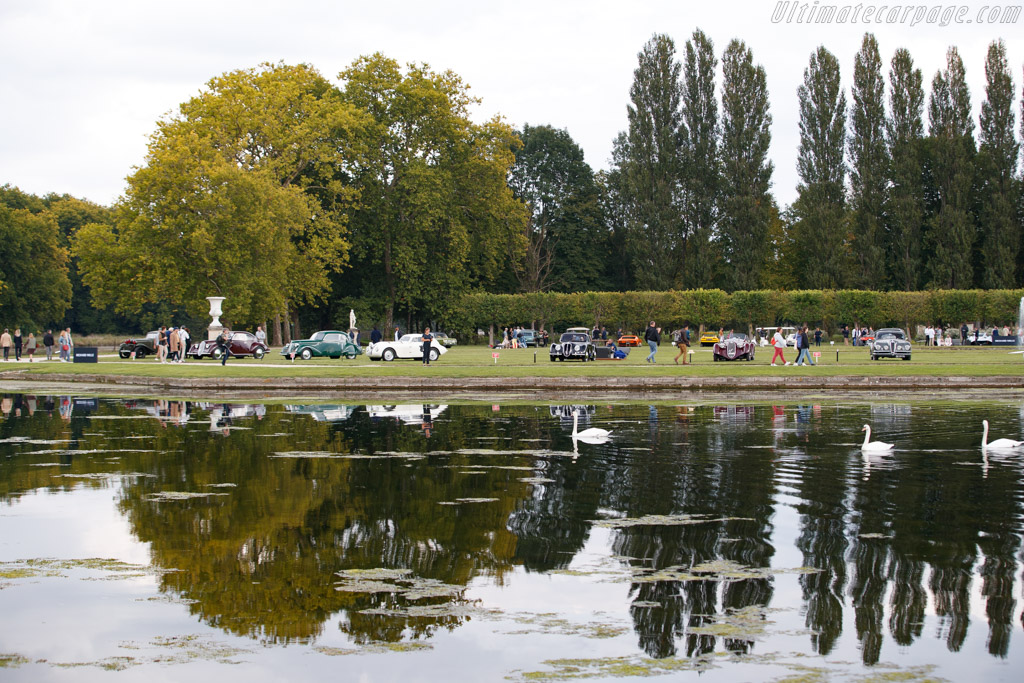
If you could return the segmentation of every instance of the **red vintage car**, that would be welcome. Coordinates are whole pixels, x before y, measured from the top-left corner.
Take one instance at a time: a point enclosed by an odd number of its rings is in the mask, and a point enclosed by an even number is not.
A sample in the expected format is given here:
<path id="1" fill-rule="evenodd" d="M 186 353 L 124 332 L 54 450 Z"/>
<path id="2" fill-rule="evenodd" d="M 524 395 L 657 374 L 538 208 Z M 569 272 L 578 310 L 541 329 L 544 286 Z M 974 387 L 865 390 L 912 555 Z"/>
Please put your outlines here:
<path id="1" fill-rule="evenodd" d="M 251 333 L 243 331 L 231 332 L 229 347 L 230 354 L 237 357 L 250 356 L 258 360 L 263 358 L 269 348 L 262 343 Z M 221 350 L 214 340 L 203 340 L 191 346 L 188 352 L 188 356 L 197 359 L 208 357 L 219 360 L 221 356 Z"/>
<path id="2" fill-rule="evenodd" d="M 756 346 L 755 342 L 748 338 L 746 334 L 738 333 L 729 333 L 725 339 L 715 343 L 713 347 L 713 357 L 714 361 L 723 361 L 742 360 L 753 361 L 755 353 Z"/>

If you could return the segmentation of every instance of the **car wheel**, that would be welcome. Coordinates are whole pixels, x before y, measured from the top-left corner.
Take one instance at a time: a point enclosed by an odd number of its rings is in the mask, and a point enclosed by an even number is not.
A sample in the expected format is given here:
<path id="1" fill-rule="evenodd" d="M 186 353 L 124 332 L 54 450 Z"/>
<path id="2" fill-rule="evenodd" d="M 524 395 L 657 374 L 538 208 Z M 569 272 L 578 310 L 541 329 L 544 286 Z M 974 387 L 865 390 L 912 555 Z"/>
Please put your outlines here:
<path id="1" fill-rule="evenodd" d="M 428 357 L 431 362 L 437 361 L 440 355 L 439 351 L 435 348 L 431 348 L 429 352 Z"/>
<path id="2" fill-rule="evenodd" d="M 132 353 L 126 350 L 122 350 L 118 352 L 121 359 L 128 359 L 130 356 L 131 354 Z"/>
<path id="3" fill-rule="evenodd" d="M 396 358 L 396 354 L 393 349 L 389 347 L 384 350 L 382 354 L 382 359 L 389 362 L 394 360 Z"/>
<path id="4" fill-rule="evenodd" d="M 306 347 L 307 348 L 303 348 L 299 355 L 302 360 L 310 360 L 313 354 L 310 348 Z"/>
<path id="5" fill-rule="evenodd" d="M 550 363 L 551 362 L 555 362 L 556 358 L 555 356 L 549 356 Z"/>
<path id="6" fill-rule="evenodd" d="M 222 348 L 216 347 L 210 352 L 210 357 L 215 360 L 219 360 L 223 354 Z"/>
<path id="7" fill-rule="evenodd" d="M 910 356 L 906 356 L 901 359 L 905 361 L 910 361 L 911 359 L 911 357 Z"/>
<path id="8" fill-rule="evenodd" d="M 254 349 L 253 355 L 254 359 L 258 360 L 262 360 L 265 354 L 265 350 L 261 348 Z"/>
<path id="9" fill-rule="evenodd" d="M 135 351 L 137 360 L 138 359 L 143 359 L 146 357 L 147 353 L 146 349 L 142 348 L 137 348 Z"/>

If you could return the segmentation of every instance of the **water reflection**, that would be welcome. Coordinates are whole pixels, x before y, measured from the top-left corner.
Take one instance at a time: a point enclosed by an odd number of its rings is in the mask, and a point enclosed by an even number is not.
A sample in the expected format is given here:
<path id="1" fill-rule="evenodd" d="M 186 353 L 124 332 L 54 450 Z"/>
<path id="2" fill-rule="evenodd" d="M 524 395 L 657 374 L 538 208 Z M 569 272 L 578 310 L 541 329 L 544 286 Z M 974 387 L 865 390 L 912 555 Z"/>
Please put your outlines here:
<path id="1" fill-rule="evenodd" d="M 1021 609 L 1015 595 L 1021 573 L 1022 457 L 982 459 L 974 429 L 982 413 L 1019 433 L 1018 407 L 803 404 L 504 406 L 450 405 L 267 405 L 131 399 L 126 401 L 4 395 L 0 437 L 0 500 L 11 502 L 33 490 L 71 493 L 77 487 L 118 486 L 120 509 L 137 539 L 149 544 L 155 565 L 176 570 L 161 576 L 161 589 L 187 601 L 191 612 L 212 627 L 269 643 L 310 642 L 335 626 L 357 643 L 413 641 L 459 627 L 473 614 L 467 592 L 475 582 L 508 585 L 519 571 L 544 574 L 569 571 L 593 533 L 595 520 L 617 520 L 607 553 L 629 583 L 628 603 L 604 607 L 629 615 L 638 649 L 654 658 L 701 656 L 724 649 L 740 655 L 772 647 L 757 628 L 721 629 L 725 617 L 793 606 L 778 600 L 780 582 L 794 582 L 809 653 L 831 655 L 850 637 L 869 666 L 896 656 L 888 641 L 906 649 L 922 638 L 941 639 L 947 652 L 961 652 L 984 613 L 988 654 L 1009 658 Z M 878 462 L 866 462 L 857 449 L 858 429 L 867 420 L 898 443 L 897 452 Z M 615 430 L 608 444 L 575 444 L 569 435 L 574 408 L 588 423 Z M 799 567 L 794 578 L 777 573 Z"/>

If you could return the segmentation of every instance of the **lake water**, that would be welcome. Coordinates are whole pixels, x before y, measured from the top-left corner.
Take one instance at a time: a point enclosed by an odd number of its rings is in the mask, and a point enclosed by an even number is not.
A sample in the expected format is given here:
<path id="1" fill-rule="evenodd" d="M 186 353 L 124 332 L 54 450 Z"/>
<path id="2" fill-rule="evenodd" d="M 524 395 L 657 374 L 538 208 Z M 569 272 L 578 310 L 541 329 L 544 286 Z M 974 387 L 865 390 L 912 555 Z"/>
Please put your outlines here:
<path id="1" fill-rule="evenodd" d="M 4 395 L 0 435 L 0 677 L 5 681 L 77 680 L 239 680 L 482 681 L 609 680 L 663 674 L 674 680 L 729 681 L 1018 681 L 1024 666 L 1022 599 L 1023 455 L 982 455 L 981 419 L 990 420 L 993 438 L 1024 435 L 1024 410 L 1019 403 L 809 401 L 796 404 L 580 404 L 581 426 L 613 430 L 608 444 L 573 442 L 571 406 L 520 404 L 406 405 L 256 405 Z M 863 423 L 897 447 L 891 455 L 864 458 L 859 451 Z"/>

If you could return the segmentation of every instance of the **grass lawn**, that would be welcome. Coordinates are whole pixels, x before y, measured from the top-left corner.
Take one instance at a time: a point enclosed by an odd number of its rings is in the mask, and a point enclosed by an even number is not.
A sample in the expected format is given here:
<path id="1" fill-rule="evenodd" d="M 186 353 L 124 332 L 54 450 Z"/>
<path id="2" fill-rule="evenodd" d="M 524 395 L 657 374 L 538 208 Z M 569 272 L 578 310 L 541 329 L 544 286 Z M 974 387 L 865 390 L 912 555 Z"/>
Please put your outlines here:
<path id="1" fill-rule="evenodd" d="M 223 367 L 216 361 L 189 361 L 183 364 L 161 364 L 152 359 L 127 361 L 102 351 L 98 363 L 77 364 L 53 362 L 0 362 L 0 379 L 9 371 L 26 371 L 42 380 L 49 374 L 89 374 L 167 377 L 328 377 L 429 376 L 449 378 L 476 377 L 562 377 L 567 376 L 622 377 L 660 376 L 742 377 L 787 374 L 818 376 L 1024 376 L 1024 355 L 1011 353 L 1014 349 L 1004 347 L 930 348 L 915 347 L 912 361 L 888 360 L 870 361 L 867 347 L 823 346 L 817 367 L 770 367 L 772 351 L 769 347 L 759 348 L 755 361 L 712 362 L 711 348 L 694 348 L 693 364 L 685 366 L 673 364 L 676 348 L 666 344 L 659 350 L 656 366 L 645 363 L 647 347 L 633 348 L 627 359 L 619 361 L 573 362 L 549 362 L 547 348 L 497 351 L 481 346 L 455 347 L 428 368 L 417 361 L 371 362 L 363 355 L 352 361 L 323 359 L 289 362 L 274 349 L 262 360 L 232 359 Z M 797 355 L 791 348 L 785 355 L 791 362 Z M 492 353 L 499 354 L 496 363 Z"/>

